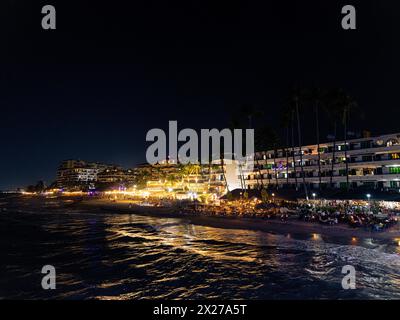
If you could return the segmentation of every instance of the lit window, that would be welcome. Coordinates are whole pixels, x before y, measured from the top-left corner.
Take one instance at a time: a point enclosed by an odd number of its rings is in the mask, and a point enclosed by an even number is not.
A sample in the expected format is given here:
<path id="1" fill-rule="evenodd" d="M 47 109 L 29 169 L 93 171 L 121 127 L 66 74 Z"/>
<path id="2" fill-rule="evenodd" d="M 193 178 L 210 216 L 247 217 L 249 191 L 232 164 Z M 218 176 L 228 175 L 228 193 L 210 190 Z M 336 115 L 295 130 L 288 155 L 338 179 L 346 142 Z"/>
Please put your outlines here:
<path id="1" fill-rule="evenodd" d="M 400 174 L 400 167 L 390 167 L 389 169 L 389 173 L 392 174 Z"/>

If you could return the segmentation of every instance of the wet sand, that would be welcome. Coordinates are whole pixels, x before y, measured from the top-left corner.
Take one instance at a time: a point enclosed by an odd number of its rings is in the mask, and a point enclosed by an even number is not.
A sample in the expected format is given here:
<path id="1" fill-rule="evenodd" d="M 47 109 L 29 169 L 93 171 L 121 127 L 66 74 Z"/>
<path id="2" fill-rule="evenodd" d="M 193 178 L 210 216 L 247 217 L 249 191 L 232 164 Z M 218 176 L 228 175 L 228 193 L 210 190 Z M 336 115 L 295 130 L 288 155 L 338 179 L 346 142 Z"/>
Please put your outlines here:
<path id="1" fill-rule="evenodd" d="M 130 205 L 130 201 L 124 201 L 112 202 L 108 200 L 98 199 L 91 199 L 75 203 L 74 206 L 96 212 L 128 214 L 136 214 L 156 217 L 173 218 L 178 218 L 183 219 L 187 222 L 192 224 L 219 228 L 240 229 L 261 231 L 280 234 L 306 234 L 304 235 L 316 234 L 341 238 L 354 238 L 395 239 L 400 242 L 400 223 L 388 230 L 381 232 L 370 232 L 362 229 L 352 228 L 346 225 L 327 226 L 316 223 L 311 223 L 300 221 L 295 219 L 284 222 L 276 219 L 269 220 L 258 218 L 227 217 L 221 216 L 205 216 L 200 214 L 174 213 L 172 208 L 164 207 L 153 207 L 134 205 Z"/>

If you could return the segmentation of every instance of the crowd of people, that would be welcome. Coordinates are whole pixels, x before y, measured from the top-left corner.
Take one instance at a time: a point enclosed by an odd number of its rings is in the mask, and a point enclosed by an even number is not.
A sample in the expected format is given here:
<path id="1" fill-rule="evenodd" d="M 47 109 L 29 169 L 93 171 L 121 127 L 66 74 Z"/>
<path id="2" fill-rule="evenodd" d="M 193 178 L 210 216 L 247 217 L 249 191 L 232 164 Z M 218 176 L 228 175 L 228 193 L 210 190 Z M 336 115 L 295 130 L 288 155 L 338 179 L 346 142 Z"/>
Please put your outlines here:
<path id="1" fill-rule="evenodd" d="M 386 209 L 374 204 L 368 205 L 356 205 L 345 202 L 343 203 L 324 203 L 320 204 L 316 203 L 303 203 L 298 208 L 299 218 L 304 221 L 317 222 L 322 224 L 333 225 L 341 223 L 356 228 L 363 228 L 370 231 L 381 231 L 390 227 L 397 223 L 396 212 Z"/>
<path id="2" fill-rule="evenodd" d="M 361 228 L 371 231 L 382 231 L 389 228 L 397 223 L 396 212 L 392 210 L 386 209 L 376 204 L 362 205 L 356 205 L 349 202 L 328 202 L 324 201 L 295 202 L 280 201 L 265 203 L 260 202 L 255 204 L 249 201 L 247 202 L 240 202 L 233 204 L 225 204 L 217 206 L 193 204 L 180 209 L 180 213 L 199 214 L 209 216 L 232 216 L 250 218 L 272 219 L 284 221 L 293 220 L 298 220 L 313 223 L 317 223 L 325 225 L 332 225 L 345 224 L 355 228 Z"/>
<path id="3" fill-rule="evenodd" d="M 245 200 L 223 201 L 219 203 L 203 203 L 199 201 L 173 201 L 156 199 L 137 202 L 136 204 L 143 206 L 162 207 L 168 207 L 173 212 L 185 215 L 219 216 L 226 217 L 258 218 L 266 220 L 279 220 L 283 222 L 298 220 L 311 223 L 318 223 L 324 225 L 332 226 L 340 224 L 349 226 L 355 228 L 361 228 L 371 231 L 382 231 L 395 225 L 400 217 L 400 207 L 390 208 L 378 202 L 336 201 L 319 200 L 305 201 L 291 201 L 277 200 L 265 202 L 255 198 Z"/>

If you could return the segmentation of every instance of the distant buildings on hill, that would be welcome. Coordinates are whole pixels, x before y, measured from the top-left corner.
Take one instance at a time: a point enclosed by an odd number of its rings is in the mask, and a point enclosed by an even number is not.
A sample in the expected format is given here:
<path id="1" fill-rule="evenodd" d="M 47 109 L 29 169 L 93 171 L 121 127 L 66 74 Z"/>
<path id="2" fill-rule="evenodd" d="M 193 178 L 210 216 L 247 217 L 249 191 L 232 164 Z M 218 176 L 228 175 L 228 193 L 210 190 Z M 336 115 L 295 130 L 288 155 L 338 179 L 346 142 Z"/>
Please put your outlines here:
<path id="1" fill-rule="evenodd" d="M 135 179 L 135 172 L 131 169 L 125 169 L 120 166 L 112 164 L 107 164 L 96 162 L 89 162 L 81 160 L 70 159 L 62 161 L 57 171 L 56 185 L 58 188 L 70 190 L 99 189 L 106 188 L 117 185 L 124 185 L 133 184 Z"/>
<path id="2" fill-rule="evenodd" d="M 98 190 L 114 188 L 120 186 L 128 188 L 134 186 L 138 188 L 169 189 L 165 186 L 178 185 L 179 180 L 186 180 L 183 189 L 199 187 L 202 191 L 208 183 L 210 188 L 222 193 L 222 189 L 232 189 L 287 188 L 299 188 L 305 183 L 309 189 L 342 188 L 348 188 L 352 189 L 361 188 L 400 191 L 400 133 L 372 137 L 368 134 L 361 138 L 338 141 L 323 142 L 318 145 L 294 146 L 277 148 L 276 150 L 256 151 L 253 171 L 239 173 L 236 165 L 230 166 L 226 164 L 222 167 L 219 163 L 215 163 L 211 166 L 203 165 L 193 165 L 185 166 L 167 161 L 154 165 L 142 164 L 130 169 L 125 169 L 119 166 L 79 160 L 66 160 L 61 163 L 57 175 L 57 187 L 69 190 L 81 190 L 94 188 Z"/>
<path id="3" fill-rule="evenodd" d="M 226 184 L 221 167 L 215 164 L 211 166 L 189 165 L 182 165 L 168 161 L 166 161 L 152 165 L 145 163 L 130 169 L 125 169 L 118 165 L 95 162 L 89 162 L 81 160 L 70 159 L 62 161 L 57 171 L 57 176 L 55 187 L 67 191 L 86 191 L 93 190 L 100 191 L 120 189 L 146 189 L 150 192 L 173 190 L 185 192 L 190 189 L 199 192 L 211 191 L 217 193 L 223 193 L 225 189 Z"/>

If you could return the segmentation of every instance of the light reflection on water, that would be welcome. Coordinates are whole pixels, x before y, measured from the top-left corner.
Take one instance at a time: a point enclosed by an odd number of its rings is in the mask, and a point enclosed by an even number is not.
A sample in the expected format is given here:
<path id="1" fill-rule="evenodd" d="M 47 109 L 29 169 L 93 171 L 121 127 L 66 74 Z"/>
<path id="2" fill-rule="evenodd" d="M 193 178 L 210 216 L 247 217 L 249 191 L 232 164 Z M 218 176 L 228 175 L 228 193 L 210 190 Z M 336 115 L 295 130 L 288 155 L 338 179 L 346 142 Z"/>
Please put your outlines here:
<path id="1" fill-rule="evenodd" d="M 352 239 L 347 243 L 315 234 L 305 236 L 290 234 L 279 235 L 255 231 L 214 228 L 190 224 L 181 219 L 157 218 L 133 215 L 90 214 L 79 212 L 62 213 L 52 210 L 52 213 L 11 213 L 1 216 L 0 248 L 2 253 L 2 262 L 8 267 L 0 280 L 0 296 L 10 298 L 127 299 L 150 298 L 185 299 L 219 298 L 262 299 L 301 299 L 328 298 L 337 299 L 370 298 L 400 298 L 400 251 L 396 241 L 379 242 L 369 239 Z M 46 264 L 53 264 L 57 270 L 57 290 L 51 292 L 40 289 L 41 274 L 39 269 Z M 357 269 L 357 290 L 342 290 L 341 285 L 341 268 L 350 263 Z"/>

